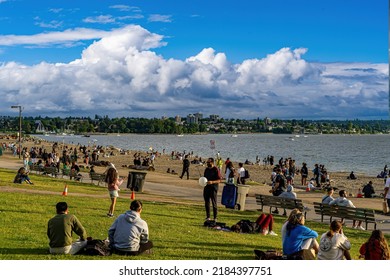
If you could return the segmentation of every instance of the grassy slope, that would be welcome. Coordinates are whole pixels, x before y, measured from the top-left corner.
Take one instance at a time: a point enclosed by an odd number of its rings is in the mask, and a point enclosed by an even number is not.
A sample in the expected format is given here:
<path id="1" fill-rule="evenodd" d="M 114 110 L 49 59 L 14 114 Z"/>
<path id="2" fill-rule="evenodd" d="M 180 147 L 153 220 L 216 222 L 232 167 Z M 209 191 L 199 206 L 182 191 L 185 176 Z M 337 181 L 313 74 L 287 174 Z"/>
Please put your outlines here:
<path id="1" fill-rule="evenodd" d="M 25 184 L 12 184 L 14 171 L 0 169 L 0 187 L 11 186 L 23 190 L 32 188 L 46 192 L 40 194 L 24 192 L 0 192 L 0 259 L 12 260 L 17 259 L 32 259 L 36 260 L 55 259 L 100 259 L 104 257 L 76 256 L 53 256 L 48 253 L 48 240 L 46 234 L 47 221 L 55 214 L 55 204 L 60 201 L 67 201 L 70 207 L 70 212 L 76 215 L 83 224 L 89 235 L 97 239 L 106 239 L 107 231 L 114 219 L 105 217 L 109 204 L 109 199 L 105 188 L 85 183 L 78 183 L 67 180 L 57 179 L 32 174 L 33 186 Z M 204 259 L 227 259 L 238 260 L 253 259 L 253 249 L 257 248 L 265 250 L 274 248 L 281 249 L 281 236 L 264 236 L 257 234 L 239 234 L 210 229 L 203 227 L 204 209 L 199 203 L 161 202 L 154 197 L 143 199 L 144 209 L 141 216 L 149 223 L 150 237 L 155 246 L 153 254 L 134 257 L 136 259 L 164 259 L 168 260 L 183 259 L 199 260 Z M 241 219 L 248 219 L 253 221 L 259 216 L 260 212 L 252 211 L 236 211 L 219 207 L 219 221 L 231 226 Z M 368 237 L 370 233 L 345 228 L 345 233 L 353 245 L 351 253 L 354 259 L 358 259 L 358 250 L 360 246 Z M 118 201 L 115 213 L 120 214 L 128 209 L 130 200 L 128 195 L 122 195 Z M 317 231 L 320 235 L 328 229 L 327 225 L 308 221 L 306 225 Z M 275 216 L 275 222 L 274 231 L 279 233 L 286 218 Z M 61 196 L 65 183 L 69 185 L 69 191 L 73 195 Z M 127 259 L 128 257 L 114 255 L 103 258 L 112 259 Z M 80 195 L 74 197 L 75 192 Z"/>

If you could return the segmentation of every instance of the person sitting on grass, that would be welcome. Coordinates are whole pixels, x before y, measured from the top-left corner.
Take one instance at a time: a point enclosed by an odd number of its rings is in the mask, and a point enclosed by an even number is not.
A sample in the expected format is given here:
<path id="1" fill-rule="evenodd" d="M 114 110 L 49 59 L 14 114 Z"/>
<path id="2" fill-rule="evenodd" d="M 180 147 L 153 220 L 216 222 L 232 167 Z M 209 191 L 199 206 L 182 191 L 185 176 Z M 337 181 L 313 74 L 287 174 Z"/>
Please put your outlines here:
<path id="1" fill-rule="evenodd" d="M 286 255 L 287 259 L 294 260 L 302 260 L 315 259 L 315 254 L 318 253 L 319 247 L 318 243 L 315 239 L 319 236 L 317 232 L 305 226 L 304 227 L 305 219 L 304 214 L 298 209 L 293 209 L 290 214 L 286 223 L 282 227 L 282 242 L 283 254 Z"/>
<path id="2" fill-rule="evenodd" d="M 48 221 L 47 234 L 49 239 L 50 253 L 53 254 L 68 254 L 73 255 L 77 253 L 84 248 L 87 244 L 87 233 L 86 231 L 75 215 L 68 213 L 68 206 L 66 202 L 58 202 L 56 205 L 56 209 L 57 215 L 56 215 Z M 81 238 L 77 241 L 73 243 L 72 236 L 73 231 Z"/>
<path id="3" fill-rule="evenodd" d="M 351 260 L 350 250 L 351 248 L 351 243 L 344 234 L 342 228 L 342 222 L 335 220 L 330 223 L 330 230 L 325 233 L 321 236 L 319 247 L 318 258 L 320 260 L 343 260 L 345 256 L 345 260 Z"/>
<path id="4" fill-rule="evenodd" d="M 359 248 L 360 258 L 364 258 L 366 260 L 389 260 L 390 258 L 389 246 L 381 230 L 374 230 L 369 238 L 367 242 L 366 242 Z"/>
<path id="5" fill-rule="evenodd" d="M 263 213 L 262 213 L 256 221 L 256 224 L 259 226 L 258 231 L 260 233 L 264 235 L 268 235 L 277 236 L 277 235 L 273 230 L 274 219 L 271 213 L 267 215 Z"/>
<path id="6" fill-rule="evenodd" d="M 14 183 L 18 183 L 20 184 L 24 182 L 26 182 L 30 184 L 33 184 L 30 179 L 28 175 L 29 173 L 29 171 L 25 171 L 27 170 L 23 167 L 20 167 L 14 179 Z"/>
<path id="7" fill-rule="evenodd" d="M 118 217 L 111 226 L 108 231 L 108 236 L 111 248 L 115 253 L 123 255 L 138 255 L 144 253 L 150 253 L 153 246 L 153 244 L 149 239 L 149 232 L 147 223 L 141 218 L 142 206 L 142 202 L 138 200 L 133 200 L 130 205 L 130 210 L 118 216 Z"/>

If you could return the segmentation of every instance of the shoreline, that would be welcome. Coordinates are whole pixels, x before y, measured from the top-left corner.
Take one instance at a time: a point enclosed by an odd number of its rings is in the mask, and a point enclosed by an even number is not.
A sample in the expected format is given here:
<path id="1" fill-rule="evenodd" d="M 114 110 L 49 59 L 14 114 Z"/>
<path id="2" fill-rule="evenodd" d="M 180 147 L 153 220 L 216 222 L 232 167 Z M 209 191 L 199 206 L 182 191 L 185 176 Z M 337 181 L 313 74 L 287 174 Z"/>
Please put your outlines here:
<path id="1" fill-rule="evenodd" d="M 155 171 L 148 172 L 148 174 L 154 174 L 152 177 L 163 177 L 162 181 L 166 181 L 171 184 L 179 185 L 197 185 L 197 181 L 203 174 L 205 167 L 204 165 L 190 164 L 190 181 L 185 183 L 183 182 L 188 181 L 179 179 L 182 169 L 182 162 L 178 159 L 172 159 L 170 154 L 160 154 L 156 157 L 154 167 Z M 331 172 L 328 171 L 333 186 L 339 189 L 345 189 L 355 197 L 358 189 L 363 187 L 368 181 L 372 181 L 377 194 L 383 193 L 384 182 L 383 178 L 355 172 L 357 176 L 357 180 L 348 180 L 347 177 L 350 173 L 341 171 Z M 127 176 L 127 173 L 133 169 L 128 168 L 133 164 L 134 154 L 139 153 L 143 156 L 148 155 L 149 151 L 141 151 L 125 150 L 125 154 L 119 154 L 121 149 L 111 146 L 104 149 L 110 149 L 114 154 L 107 157 L 100 156 L 99 160 L 112 162 L 116 167 L 121 176 Z M 259 165 L 248 165 L 244 164 L 244 166 L 249 172 L 251 177 L 252 185 L 256 185 L 269 186 L 271 182 L 270 178 L 272 171 L 271 166 Z M 32 146 L 45 148 L 50 152 L 54 142 L 32 136 L 30 141 L 25 141 L 22 146 L 30 149 Z M 300 185 L 301 175 L 295 175 L 294 187 L 304 188 Z M 8 139 L 0 138 L 0 143 L 15 143 L 17 139 Z M 71 148 L 80 147 L 76 144 L 65 143 L 65 147 Z M 82 159 L 79 157 L 77 163 L 81 166 L 86 166 Z M 97 146 L 94 142 L 92 145 L 87 145 L 90 150 Z M 238 162 L 232 159 L 235 168 L 238 169 Z M 96 167 L 98 173 L 106 167 Z M 309 167 L 309 180 L 312 176 L 312 172 Z M 175 173 L 167 174 L 168 168 Z M 297 168 L 301 167 L 300 163 L 297 163 Z M 224 163 L 222 170 L 226 169 Z M 157 178 L 154 180 L 160 180 Z"/>
<path id="2" fill-rule="evenodd" d="M 157 157 L 155 161 L 155 171 L 147 171 L 145 183 L 159 186 L 156 194 L 160 193 L 160 188 L 168 188 L 171 186 L 178 191 L 178 198 L 167 196 L 162 200 L 174 200 L 181 201 L 181 192 L 187 193 L 186 197 L 191 200 L 191 193 L 195 194 L 204 189 L 199 186 L 198 180 L 203 173 L 205 166 L 190 164 L 190 179 L 188 180 L 179 178 L 182 170 L 182 162 L 179 160 L 172 160 L 169 155 L 165 154 Z M 358 180 L 346 180 L 349 173 L 337 172 L 330 172 L 330 178 L 333 182 L 332 186 L 337 187 L 334 197 L 338 197 L 338 191 L 344 189 L 349 193 L 349 197 L 356 207 L 369 208 L 381 211 L 383 199 L 377 198 L 366 199 L 362 198 L 356 198 L 358 189 L 361 188 L 371 180 L 374 186 L 375 192 L 378 195 L 383 192 L 384 184 L 383 179 L 370 176 L 358 175 Z M 249 189 L 248 197 L 253 201 L 255 194 L 269 195 L 270 185 L 271 182 L 270 177 L 272 171 L 270 168 L 266 169 L 262 166 L 256 165 L 244 165 L 249 171 L 253 181 L 248 183 Z M 311 208 L 314 201 L 319 202 L 325 193 L 324 191 L 314 191 L 306 192 L 305 188 L 297 187 L 301 184 L 299 174 L 296 178 L 297 183 L 294 188 L 298 198 Z M 112 162 L 116 167 L 120 176 L 128 176 L 128 172 L 137 171 L 123 166 L 132 164 L 133 156 L 133 152 L 126 155 L 117 155 L 102 159 Z M 16 156 L 14 157 L 8 149 L 0 158 L 0 164 L 3 168 L 16 170 L 23 165 L 23 161 Z M 38 145 L 33 142 L 24 143 L 23 147 L 33 147 L 31 146 L 51 148 L 52 142 L 45 141 Z M 224 184 L 223 181 L 219 184 L 219 198 L 221 198 Z M 95 167 L 96 172 L 104 172 L 105 167 Z M 175 170 L 175 174 L 165 172 L 168 167 Z M 80 158 L 77 163 L 84 165 Z M 198 203 L 199 197 L 196 197 L 194 201 Z M 4 143 L 4 139 L 0 139 L 0 143 Z M 68 145 L 68 147 L 76 147 L 76 145 Z M 6 183 L 5 186 L 13 186 Z M 235 162 L 234 166 L 239 166 Z M 89 176 L 84 173 L 84 177 Z"/>

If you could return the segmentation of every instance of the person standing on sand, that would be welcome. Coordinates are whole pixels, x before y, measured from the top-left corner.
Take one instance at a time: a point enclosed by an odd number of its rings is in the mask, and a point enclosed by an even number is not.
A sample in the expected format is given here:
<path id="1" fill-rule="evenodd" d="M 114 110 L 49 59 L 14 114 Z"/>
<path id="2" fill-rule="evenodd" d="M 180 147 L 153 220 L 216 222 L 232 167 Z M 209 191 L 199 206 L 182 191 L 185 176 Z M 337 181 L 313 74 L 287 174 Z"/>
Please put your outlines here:
<path id="1" fill-rule="evenodd" d="M 204 188 L 203 193 L 205 204 L 206 216 L 206 220 L 210 220 L 210 201 L 211 201 L 213 209 L 213 215 L 215 222 L 217 218 L 217 197 L 218 187 L 221 180 L 221 175 L 218 169 L 214 164 L 214 159 L 212 158 L 208 158 L 207 163 L 206 161 L 207 166 L 204 172 L 204 176 L 207 180 L 207 184 Z"/>
<path id="2" fill-rule="evenodd" d="M 185 158 L 183 160 L 183 168 L 182 173 L 180 177 L 182 179 L 185 173 L 187 174 L 187 180 L 189 180 L 189 172 L 190 162 L 188 158 L 188 155 L 185 155 Z"/>
<path id="3" fill-rule="evenodd" d="M 386 179 L 384 191 L 384 201 L 387 201 L 387 203 L 390 209 L 390 191 L 389 193 L 390 185 L 390 177 Z M 390 215 L 388 212 L 387 215 Z"/>
<path id="4" fill-rule="evenodd" d="M 302 186 L 306 186 L 307 182 L 308 172 L 307 164 L 305 162 L 301 164 L 303 165 L 302 166 L 300 171 L 301 177 L 301 184 Z"/>

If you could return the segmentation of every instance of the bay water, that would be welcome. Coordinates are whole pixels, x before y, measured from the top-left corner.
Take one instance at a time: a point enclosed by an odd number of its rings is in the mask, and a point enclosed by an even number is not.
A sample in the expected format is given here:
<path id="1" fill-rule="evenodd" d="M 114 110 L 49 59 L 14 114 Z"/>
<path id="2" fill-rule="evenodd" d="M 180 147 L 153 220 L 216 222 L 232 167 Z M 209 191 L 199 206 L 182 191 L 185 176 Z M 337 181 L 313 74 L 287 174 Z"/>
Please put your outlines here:
<path id="1" fill-rule="evenodd" d="M 361 173 L 374 176 L 380 173 L 386 163 L 390 165 L 390 134 L 372 135 L 308 135 L 264 134 L 240 134 L 236 135 L 224 134 L 186 135 L 124 134 L 120 135 L 111 134 L 107 135 L 93 135 L 86 137 L 75 135 L 35 135 L 35 136 L 52 142 L 87 145 L 113 146 L 125 150 L 144 151 L 144 152 L 153 150 L 169 154 L 173 151 L 184 152 L 191 152 L 203 158 L 210 157 L 215 157 L 218 152 L 224 160 L 228 157 L 234 161 L 247 161 L 256 162 L 256 157 L 260 158 L 261 164 L 267 155 L 273 155 L 276 163 L 281 157 L 286 158 L 290 157 L 296 160 L 296 164 L 300 167 L 302 162 L 306 162 L 311 170 L 315 163 L 322 164 L 330 171 L 339 171 Z"/>

